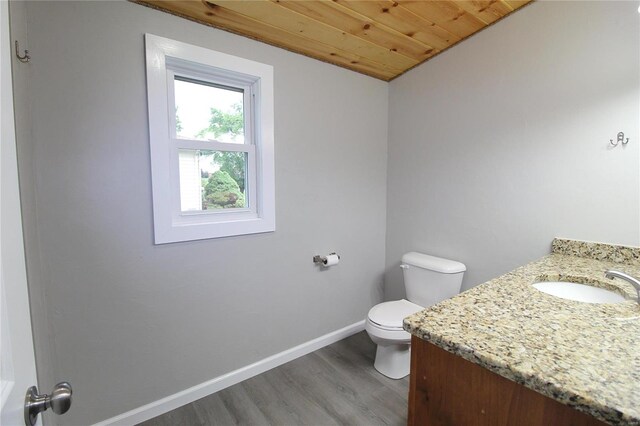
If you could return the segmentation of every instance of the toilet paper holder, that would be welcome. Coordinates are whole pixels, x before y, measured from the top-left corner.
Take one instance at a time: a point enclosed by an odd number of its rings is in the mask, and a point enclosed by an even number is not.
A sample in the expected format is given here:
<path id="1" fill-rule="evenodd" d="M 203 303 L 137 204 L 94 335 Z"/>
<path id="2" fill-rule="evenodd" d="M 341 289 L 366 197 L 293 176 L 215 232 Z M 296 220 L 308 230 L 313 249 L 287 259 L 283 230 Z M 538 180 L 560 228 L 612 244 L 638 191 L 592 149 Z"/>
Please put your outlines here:
<path id="1" fill-rule="evenodd" d="M 331 256 L 334 255 L 338 257 L 339 260 L 340 258 L 341 257 L 334 252 L 333 252 L 331 253 L 330 253 L 326 256 L 317 255 L 313 256 L 313 262 L 317 264 L 326 265 L 327 265 L 327 256 Z"/>

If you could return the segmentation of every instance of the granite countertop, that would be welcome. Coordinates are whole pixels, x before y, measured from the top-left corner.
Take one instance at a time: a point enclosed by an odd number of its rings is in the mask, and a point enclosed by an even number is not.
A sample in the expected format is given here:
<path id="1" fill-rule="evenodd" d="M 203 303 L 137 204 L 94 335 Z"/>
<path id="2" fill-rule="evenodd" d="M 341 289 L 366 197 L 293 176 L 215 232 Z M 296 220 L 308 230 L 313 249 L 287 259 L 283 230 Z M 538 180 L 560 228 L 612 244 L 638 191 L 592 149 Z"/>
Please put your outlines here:
<path id="1" fill-rule="evenodd" d="M 610 424 L 640 424 L 640 305 L 635 301 L 636 291 L 632 285 L 620 279 L 610 280 L 604 277 L 604 270 L 616 269 L 640 278 L 640 248 L 555 239 L 551 254 L 406 318 L 403 325 L 406 331 L 498 374 Z M 538 281 L 567 281 L 587 283 L 619 292 L 630 300 L 617 304 L 591 304 L 561 299 L 536 290 L 531 284 Z"/>

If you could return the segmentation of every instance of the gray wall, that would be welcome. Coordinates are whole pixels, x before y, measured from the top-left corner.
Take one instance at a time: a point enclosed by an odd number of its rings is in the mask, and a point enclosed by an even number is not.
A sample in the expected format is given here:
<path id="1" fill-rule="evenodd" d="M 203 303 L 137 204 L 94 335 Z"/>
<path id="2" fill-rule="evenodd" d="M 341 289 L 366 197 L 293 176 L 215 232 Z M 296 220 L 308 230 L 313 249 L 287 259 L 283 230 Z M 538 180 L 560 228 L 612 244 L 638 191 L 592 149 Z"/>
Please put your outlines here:
<path id="1" fill-rule="evenodd" d="M 16 79 L 18 110 L 30 116 L 20 118 L 18 135 L 28 263 L 36 342 L 41 355 L 38 361 L 41 388 L 50 390 L 55 380 L 68 380 L 74 385 L 74 404 L 62 423 L 85 425 L 125 412 L 364 319 L 369 308 L 382 300 L 386 203 L 386 159 L 388 87 L 386 83 L 237 36 L 127 2 L 28 2 L 25 6 L 31 64 L 22 67 Z M 277 232 L 266 234 L 154 246 L 153 235 L 143 36 L 145 31 L 273 65 L 275 74 Z M 312 255 L 336 250 L 343 258 L 338 266 L 322 272 L 311 263 Z"/>
<path id="2" fill-rule="evenodd" d="M 536 2 L 390 83 L 388 162 L 388 193 L 385 297 L 390 300 L 404 296 L 399 261 L 404 252 L 416 250 L 464 262 L 469 267 L 462 288 L 467 289 L 548 253 L 554 236 L 635 245 L 640 244 L 639 65 L 640 44 L 637 2 L 605 2 Z M 628 146 L 611 149 L 608 141 L 622 130 L 632 139 Z"/>

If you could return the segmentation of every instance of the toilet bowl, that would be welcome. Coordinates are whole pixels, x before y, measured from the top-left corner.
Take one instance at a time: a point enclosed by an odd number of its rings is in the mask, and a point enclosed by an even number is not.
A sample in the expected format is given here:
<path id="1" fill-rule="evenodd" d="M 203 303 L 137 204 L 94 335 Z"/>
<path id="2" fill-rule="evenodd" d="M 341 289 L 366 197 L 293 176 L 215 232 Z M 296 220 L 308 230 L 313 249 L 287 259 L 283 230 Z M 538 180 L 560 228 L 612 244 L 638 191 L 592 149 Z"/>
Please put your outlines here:
<path id="1" fill-rule="evenodd" d="M 414 252 L 403 255 L 401 267 L 403 271 L 404 281 L 407 298 L 378 304 L 370 309 L 365 324 L 365 328 L 371 339 L 377 346 L 374 366 L 377 371 L 386 376 L 393 379 L 399 379 L 408 375 L 410 368 L 410 349 L 411 335 L 403 329 L 403 322 L 404 318 L 451 297 L 459 293 L 464 272 L 466 268 L 463 263 Z"/>
<path id="2" fill-rule="evenodd" d="M 376 356 L 374 366 L 381 374 L 394 379 L 400 379 L 409 374 L 410 362 L 410 347 L 411 335 L 403 329 L 402 319 L 425 308 L 403 299 L 395 301 L 385 302 L 374 306 L 369 312 L 366 319 L 365 328 L 372 341 L 377 344 Z"/>

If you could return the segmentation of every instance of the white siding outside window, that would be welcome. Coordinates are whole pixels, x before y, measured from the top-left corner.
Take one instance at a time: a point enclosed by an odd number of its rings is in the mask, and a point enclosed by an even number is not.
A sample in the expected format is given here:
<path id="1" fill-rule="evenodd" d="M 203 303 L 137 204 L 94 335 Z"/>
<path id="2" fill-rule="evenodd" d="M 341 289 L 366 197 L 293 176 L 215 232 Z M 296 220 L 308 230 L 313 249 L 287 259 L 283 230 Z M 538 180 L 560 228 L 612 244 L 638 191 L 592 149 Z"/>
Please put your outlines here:
<path id="1" fill-rule="evenodd" d="M 197 151 L 181 151 L 179 153 L 179 168 L 180 190 L 181 211 L 192 211 L 201 210 L 202 206 L 201 175 L 199 161 L 199 155 Z"/>

